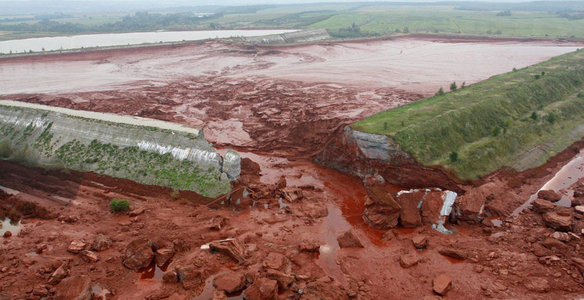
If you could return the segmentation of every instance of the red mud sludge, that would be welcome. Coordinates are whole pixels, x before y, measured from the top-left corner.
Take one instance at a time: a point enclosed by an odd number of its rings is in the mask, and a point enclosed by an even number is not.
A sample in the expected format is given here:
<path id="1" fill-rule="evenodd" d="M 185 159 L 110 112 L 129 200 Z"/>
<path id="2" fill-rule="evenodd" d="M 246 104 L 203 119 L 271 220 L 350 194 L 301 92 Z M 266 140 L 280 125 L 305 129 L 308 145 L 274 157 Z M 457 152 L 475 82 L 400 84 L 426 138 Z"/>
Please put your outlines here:
<path id="1" fill-rule="evenodd" d="M 412 228 L 374 229 L 363 220 L 368 193 L 361 179 L 313 163 L 324 146 L 336 140 L 345 126 L 361 118 L 424 97 L 452 80 L 474 82 L 572 50 L 571 46 L 546 42 L 496 42 L 476 41 L 464 43 L 407 39 L 265 48 L 211 42 L 174 47 L 122 50 L 3 60 L 0 75 L 8 98 L 72 108 L 149 117 L 203 128 L 206 135 L 218 148 L 232 148 L 242 153 L 242 172 L 229 197 L 209 199 L 190 192 L 178 191 L 90 173 L 44 170 L 0 161 L 0 186 L 15 192 L 7 196 L 0 193 L 2 203 L 33 202 L 47 210 L 47 220 L 35 216 L 25 217 L 18 233 L 4 240 L 0 248 L 0 276 L 13 274 L 0 281 L 0 298 L 36 297 L 35 292 L 51 296 L 65 294 L 62 287 L 49 277 L 80 283 L 76 296 L 88 294 L 97 286 L 121 299 L 207 299 L 216 298 L 240 299 L 245 295 L 257 295 L 264 286 L 266 297 L 284 298 L 361 299 L 422 299 L 440 293 L 449 298 L 510 298 L 517 299 L 578 297 L 582 292 L 584 262 L 579 261 L 582 224 L 581 212 L 574 208 L 550 208 L 559 217 L 571 216 L 572 227 L 563 233 L 545 225 L 541 212 L 526 210 L 513 219 L 504 214 L 531 196 L 572 157 L 566 154 L 532 173 L 493 174 L 490 185 L 473 195 L 485 202 L 476 209 L 479 219 L 468 221 L 453 215 L 448 224 L 455 234 L 441 234 L 425 223 Z M 137 272 L 124 267 L 120 259 L 130 241 L 144 239 L 147 266 Z M 99 260 L 85 262 L 79 254 L 67 252 L 67 248 L 74 240 L 90 246 L 98 235 L 111 240 L 111 246 L 96 252 Z M 237 272 L 236 294 L 224 294 L 213 286 L 213 280 L 226 272 Z M 128 199 L 131 209 L 141 208 L 131 215 L 114 215 L 107 208 L 113 198 Z M 173 258 L 158 268 L 148 251 L 172 248 Z M 349 231 L 364 247 L 340 248 L 338 237 Z M 388 183 L 380 187 L 380 193 L 395 197 L 401 189 Z M 445 248 L 464 255 L 464 260 L 442 255 Z M 498 227 L 480 219 L 495 215 L 502 220 Z M 349 159 L 347 148 L 327 155 Z M 477 187 L 470 185 L 460 185 L 460 197 Z M 352 161 L 365 175 L 373 175 L 358 161 Z M 36 256 L 25 255 L 38 248 L 44 251 Z M 415 244 L 412 239 L 421 235 L 427 240 Z M 438 207 L 440 195 L 437 191 L 432 199 Z M 416 177 L 414 172 L 392 175 Z"/>

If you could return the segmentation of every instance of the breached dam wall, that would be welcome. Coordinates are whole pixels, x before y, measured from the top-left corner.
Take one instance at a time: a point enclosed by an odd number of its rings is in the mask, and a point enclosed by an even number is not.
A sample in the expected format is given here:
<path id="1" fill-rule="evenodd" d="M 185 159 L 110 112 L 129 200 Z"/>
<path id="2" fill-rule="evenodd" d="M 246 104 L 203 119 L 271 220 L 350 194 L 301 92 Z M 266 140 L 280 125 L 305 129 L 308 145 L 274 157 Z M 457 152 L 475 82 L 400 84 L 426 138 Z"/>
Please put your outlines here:
<path id="1" fill-rule="evenodd" d="M 246 37 L 242 39 L 247 42 L 257 44 L 275 45 L 282 44 L 302 43 L 306 43 L 320 41 L 330 39 L 331 37 L 325 29 L 314 29 L 310 30 L 305 30 L 264 36 L 250 37 Z"/>
<path id="2" fill-rule="evenodd" d="M 423 166 L 419 164 L 394 141 L 387 136 L 362 132 L 353 129 L 347 125 L 341 132 L 337 132 L 337 136 L 317 155 L 316 161 L 325 166 L 362 178 L 368 175 L 377 174 L 381 175 L 387 182 L 398 186 L 416 188 L 438 187 L 443 189 L 461 192 L 460 187 L 441 169 Z"/>
<path id="3" fill-rule="evenodd" d="M 86 172 L 93 172 L 114 177 L 130 179 L 140 183 L 166 186 L 177 189 L 194 191 L 202 195 L 212 197 L 229 192 L 230 182 L 239 176 L 239 155 L 233 151 L 228 151 L 226 162 L 204 138 L 200 130 L 168 122 L 150 119 L 102 113 L 82 111 L 10 101 L 0 101 L 0 159 L 6 159 L 31 165 L 49 168 L 63 168 Z"/>

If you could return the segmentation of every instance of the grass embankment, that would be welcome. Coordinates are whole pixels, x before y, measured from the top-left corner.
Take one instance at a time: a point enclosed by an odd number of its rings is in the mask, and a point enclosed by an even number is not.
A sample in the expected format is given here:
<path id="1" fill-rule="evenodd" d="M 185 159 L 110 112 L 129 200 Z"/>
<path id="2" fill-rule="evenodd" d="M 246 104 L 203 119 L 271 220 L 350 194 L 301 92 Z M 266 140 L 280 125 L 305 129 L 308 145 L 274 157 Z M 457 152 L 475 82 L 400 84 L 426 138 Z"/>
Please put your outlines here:
<path id="1" fill-rule="evenodd" d="M 441 165 L 464 180 L 475 180 L 504 166 L 508 166 L 520 171 L 541 165 L 548 159 L 584 136 L 584 50 L 576 51 L 530 67 L 493 77 L 487 80 L 441 96 L 436 96 L 377 114 L 352 125 L 355 130 L 389 136 L 423 165 Z"/>

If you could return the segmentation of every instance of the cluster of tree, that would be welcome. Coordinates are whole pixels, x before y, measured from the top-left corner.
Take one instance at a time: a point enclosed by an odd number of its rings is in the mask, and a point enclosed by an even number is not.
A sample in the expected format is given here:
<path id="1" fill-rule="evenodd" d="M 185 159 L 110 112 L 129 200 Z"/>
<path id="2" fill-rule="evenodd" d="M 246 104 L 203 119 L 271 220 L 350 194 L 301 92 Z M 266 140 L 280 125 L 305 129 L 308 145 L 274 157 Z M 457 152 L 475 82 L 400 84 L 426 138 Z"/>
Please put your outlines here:
<path id="1" fill-rule="evenodd" d="M 506 10 L 502 11 L 498 13 L 497 12 L 497 16 L 511 16 L 512 14 L 510 10 Z"/>
<path id="2" fill-rule="evenodd" d="M 353 22 L 350 26 L 344 28 L 340 28 L 336 31 L 329 31 L 329 34 L 334 37 L 341 38 L 362 37 L 369 36 L 373 35 L 370 33 L 365 31 L 361 31 L 361 30 L 360 26 Z"/>
<path id="3" fill-rule="evenodd" d="M 127 16 L 116 22 L 97 25 L 86 25 L 75 23 L 63 23 L 46 19 L 40 21 L 36 23 L 30 23 L 8 24 L 0 25 L 0 30 L 9 31 L 42 32 L 76 33 L 87 32 L 117 32 L 140 31 L 146 31 L 164 29 L 186 29 L 193 28 L 201 23 L 201 21 L 222 16 L 220 13 L 209 15 L 199 15 L 192 13 L 156 14 L 151 14 L 147 12 L 138 12 L 133 15 Z"/>

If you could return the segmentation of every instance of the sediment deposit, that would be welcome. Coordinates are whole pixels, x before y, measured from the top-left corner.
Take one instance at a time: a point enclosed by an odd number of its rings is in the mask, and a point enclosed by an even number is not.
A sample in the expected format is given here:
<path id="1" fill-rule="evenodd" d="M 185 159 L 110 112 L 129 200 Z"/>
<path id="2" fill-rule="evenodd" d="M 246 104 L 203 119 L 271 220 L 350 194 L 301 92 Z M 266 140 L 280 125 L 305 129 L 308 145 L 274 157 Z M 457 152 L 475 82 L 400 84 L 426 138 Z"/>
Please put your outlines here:
<path id="1" fill-rule="evenodd" d="M 510 41 L 433 41 L 406 39 L 401 40 L 261 48 L 228 45 L 212 42 L 185 46 L 122 50 L 3 61 L 0 73 L 18 77 L 34 76 L 35 86 L 19 79 L 6 84 L 7 98 L 62 107 L 154 118 L 200 128 L 227 160 L 227 147 L 235 147 L 241 154 L 241 176 L 227 196 L 211 199 L 194 194 L 90 173 L 51 171 L 0 161 L 0 178 L 2 210 L 24 218 L 16 234 L 3 240 L 0 264 L 0 295 L 10 298 L 66 295 L 73 283 L 83 287 L 74 297 L 92 288 L 95 294 L 107 294 L 116 299 L 202 299 L 258 296 L 299 299 L 359 299 L 444 297 L 449 298 L 511 298 L 518 299 L 576 297 L 583 292 L 581 232 L 583 216 L 576 209 L 545 202 L 546 212 L 527 209 L 516 215 L 511 215 L 577 153 L 572 149 L 564 150 L 541 167 L 518 173 L 499 172 L 473 185 L 443 186 L 439 173 L 431 186 L 392 186 L 392 174 L 359 178 L 312 163 L 324 145 L 338 141 L 346 125 L 377 112 L 423 98 L 453 80 L 471 83 L 572 50 L 575 45 Z M 130 200 L 130 213 L 113 215 L 107 208 L 112 197 Z M 354 142 L 374 155 L 383 157 L 383 149 Z M 368 166 L 357 157 L 352 166 L 366 176 Z M 71 81 L 73 70 L 96 81 Z M 446 198 L 447 190 L 458 192 L 454 204 L 449 208 Z M 431 227 L 441 222 L 452 234 L 442 234 Z M 52 70 L 56 63 L 64 68 L 49 75 L 37 70 Z M 413 169 L 405 175 L 415 181 L 415 174 L 425 169 Z M 375 137 L 359 136 L 362 142 L 375 141 Z M 344 155 L 341 148 L 327 156 Z"/>

